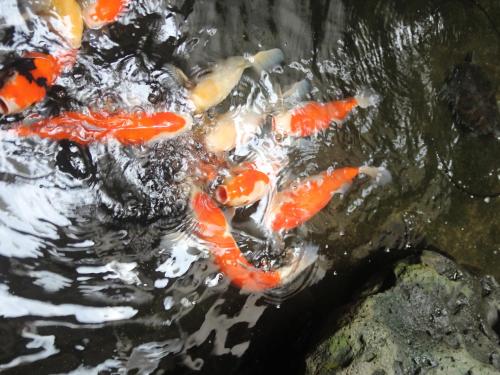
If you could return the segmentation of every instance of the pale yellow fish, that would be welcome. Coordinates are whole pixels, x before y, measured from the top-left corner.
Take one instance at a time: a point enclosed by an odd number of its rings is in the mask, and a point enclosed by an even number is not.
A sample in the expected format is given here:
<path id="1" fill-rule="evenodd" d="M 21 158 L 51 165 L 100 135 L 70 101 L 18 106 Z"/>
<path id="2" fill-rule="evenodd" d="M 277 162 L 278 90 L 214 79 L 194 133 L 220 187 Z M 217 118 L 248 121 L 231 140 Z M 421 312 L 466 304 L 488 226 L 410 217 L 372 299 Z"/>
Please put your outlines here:
<path id="1" fill-rule="evenodd" d="M 76 0 L 51 0 L 53 9 L 57 19 L 52 23 L 54 28 L 68 43 L 72 48 L 76 49 L 80 48 L 82 39 L 83 29 L 83 23 L 82 12 L 80 6 Z"/>
<path id="2" fill-rule="evenodd" d="M 83 24 L 82 11 L 79 3 L 75 0 L 29 0 L 28 3 L 33 12 L 45 18 L 51 27 L 57 34 L 61 36 L 72 49 L 80 49 L 83 32 Z"/>
<path id="3" fill-rule="evenodd" d="M 238 83 L 244 71 L 250 67 L 254 67 L 257 71 L 268 70 L 281 63 L 285 57 L 280 49 L 272 49 L 260 52 L 249 58 L 239 56 L 229 58 L 216 64 L 209 73 L 200 78 L 190 93 L 190 98 L 194 105 L 197 113 L 203 112 L 212 107 L 220 103 L 229 95 L 232 90 Z"/>
<path id="4" fill-rule="evenodd" d="M 256 113 L 251 111 L 244 110 L 242 111 L 232 111 L 219 116 L 215 120 L 215 124 L 207 133 L 205 137 L 205 143 L 208 151 L 216 153 L 229 151 L 238 146 L 242 146 L 248 143 L 255 135 L 259 133 L 263 119 L 262 115 Z"/>

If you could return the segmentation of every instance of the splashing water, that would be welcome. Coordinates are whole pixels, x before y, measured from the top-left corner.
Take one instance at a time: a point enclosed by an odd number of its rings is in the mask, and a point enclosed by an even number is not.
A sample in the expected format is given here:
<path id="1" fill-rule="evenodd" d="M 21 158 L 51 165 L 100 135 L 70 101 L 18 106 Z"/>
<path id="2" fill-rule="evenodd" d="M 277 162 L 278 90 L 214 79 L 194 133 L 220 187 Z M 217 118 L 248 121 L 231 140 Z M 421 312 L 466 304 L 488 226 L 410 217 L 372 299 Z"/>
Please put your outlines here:
<path id="1" fill-rule="evenodd" d="M 227 99 L 207 115 L 196 116 L 192 133 L 151 145 L 131 147 L 112 142 L 87 147 L 32 138 L 19 139 L 3 131 L 0 140 L 0 317 L 1 342 L 0 370 L 49 373 L 84 373 L 137 371 L 144 374 L 158 371 L 242 374 L 275 368 L 294 371 L 299 359 L 290 360 L 319 309 L 334 305 L 338 296 L 351 290 L 340 277 L 349 273 L 359 259 L 369 258 L 377 248 L 404 250 L 422 238 L 468 264 L 499 276 L 498 243 L 498 199 L 483 200 L 470 197 L 450 181 L 450 176 L 468 191 L 483 193 L 500 191 L 497 140 L 465 136 L 452 123 L 451 116 L 438 97 L 447 72 L 471 50 L 494 82 L 498 82 L 498 34 L 472 2 L 396 1 L 351 2 L 331 1 L 189 1 L 134 0 L 117 22 L 98 30 L 86 30 L 74 68 L 59 78 L 46 99 L 21 114 L 2 117 L 2 130 L 16 122 L 54 115 L 67 110 L 131 110 L 189 112 L 186 89 L 172 67 L 183 69 L 190 78 L 199 75 L 222 58 L 278 47 L 285 52 L 285 64 L 269 73 L 248 70 Z M 198 139 L 202 124 L 220 114 L 243 107 L 263 115 L 262 134 L 230 153 L 230 161 L 252 160 L 270 173 L 279 188 L 328 168 L 350 165 L 382 165 L 391 171 L 394 181 L 382 190 L 362 180 L 304 225 L 279 240 L 270 237 L 260 228 L 269 198 L 234 214 L 234 235 L 246 257 L 265 270 L 285 264 L 293 253 L 311 267 L 291 284 L 263 295 L 240 292 L 217 269 L 205 248 L 192 235 L 194 226 L 187 203 L 192 183 L 191 169 L 199 160 L 212 161 Z M 273 138 L 267 116 L 287 105 L 281 93 L 306 77 L 312 88 L 303 100 L 327 101 L 375 91 L 379 100 L 373 107 L 356 109 L 348 119 L 315 136 L 294 141 Z M 64 43 L 44 18 L 35 12 L 36 1 L 3 0 L 0 14 L 0 69 L 21 51 L 56 51 Z M 491 19 L 499 19 L 500 10 L 494 2 L 483 1 Z"/>

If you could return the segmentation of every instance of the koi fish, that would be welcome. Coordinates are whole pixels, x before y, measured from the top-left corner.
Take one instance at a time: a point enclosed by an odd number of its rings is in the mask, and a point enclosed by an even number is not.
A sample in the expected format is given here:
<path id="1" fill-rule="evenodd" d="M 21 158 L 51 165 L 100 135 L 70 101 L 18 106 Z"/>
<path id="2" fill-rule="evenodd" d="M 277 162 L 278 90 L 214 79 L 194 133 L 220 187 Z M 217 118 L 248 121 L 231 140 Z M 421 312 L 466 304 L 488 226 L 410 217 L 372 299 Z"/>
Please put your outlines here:
<path id="1" fill-rule="evenodd" d="M 284 58 L 283 52 L 279 49 L 273 49 L 260 52 L 250 58 L 246 58 L 241 56 L 231 57 L 223 61 L 219 62 L 212 68 L 210 72 L 200 78 L 193 89 L 190 92 L 190 98 L 194 105 L 196 113 L 200 113 L 220 103 L 229 95 L 232 90 L 238 83 L 243 73 L 247 68 L 252 67 L 258 71 L 268 70 L 281 63 Z"/>
<path id="2" fill-rule="evenodd" d="M 13 130 L 20 136 L 37 136 L 54 140 L 69 140 L 83 145 L 95 142 L 101 142 L 108 138 L 114 138 L 123 144 L 134 145 L 146 143 L 165 138 L 171 138 L 191 128 L 192 121 L 190 117 L 169 112 L 162 112 L 150 114 L 144 112 L 122 113 L 111 114 L 107 113 L 96 113 L 86 114 L 75 112 L 67 112 L 60 115 L 27 125 L 21 125 Z"/>
<path id="3" fill-rule="evenodd" d="M 252 163 L 247 163 L 234 169 L 231 176 L 225 179 L 224 183 L 216 187 L 215 196 L 218 202 L 225 205 L 234 207 L 250 205 L 261 199 L 270 190 L 270 179 L 266 174 L 256 169 Z"/>
<path id="4" fill-rule="evenodd" d="M 383 184 L 390 182 L 391 178 L 390 174 L 386 169 L 382 168 L 364 166 L 362 167 L 347 167 L 334 170 L 327 170 L 315 176 L 309 177 L 276 194 L 272 199 L 264 221 L 266 227 L 272 231 L 277 232 L 284 230 L 290 230 L 304 223 L 310 219 L 320 211 L 328 204 L 335 193 L 350 185 L 355 177 L 362 173 L 374 178 L 378 183 Z"/>
<path id="5" fill-rule="evenodd" d="M 215 121 L 215 125 L 208 132 L 205 137 L 205 142 L 207 150 L 214 153 L 230 151 L 239 145 L 247 144 L 255 135 L 259 133 L 262 120 L 262 116 L 256 113 L 249 111 L 244 111 L 240 113 L 230 112 L 217 117 Z"/>
<path id="6" fill-rule="evenodd" d="M 205 143 L 208 151 L 216 153 L 230 151 L 235 148 L 245 145 L 256 135 L 260 133 L 263 120 L 263 116 L 250 110 L 244 110 L 237 111 L 231 111 L 219 116 L 215 120 L 215 124 L 207 133 L 205 137 Z M 278 95 L 283 106 L 286 103 L 293 103 L 302 98 L 310 91 L 310 83 L 305 79 L 294 84 L 283 93 L 281 93 L 281 87 L 278 87 Z"/>
<path id="7" fill-rule="evenodd" d="M 310 136 L 328 128 L 333 121 L 343 121 L 351 111 L 356 107 L 365 108 L 376 103 L 377 98 L 372 95 L 360 95 L 358 96 L 337 101 L 332 101 L 325 103 L 309 102 L 297 108 L 287 111 L 282 112 L 273 117 L 273 130 L 280 135 L 286 135 L 294 137 L 305 137 Z"/>
<path id="8" fill-rule="evenodd" d="M 3 84 L 0 88 L 0 114 L 4 115 L 18 113 L 26 109 L 37 102 L 41 101 L 46 95 L 48 89 L 59 75 L 63 66 L 63 60 L 48 54 L 33 52 L 29 52 L 14 62 L 11 67 L 5 70 L 6 77 Z"/>
<path id="9" fill-rule="evenodd" d="M 266 271 L 255 267 L 245 258 L 230 232 L 230 228 L 222 211 L 210 197 L 209 195 L 196 189 L 191 197 L 191 205 L 196 221 L 195 233 L 208 247 L 222 273 L 231 280 L 233 284 L 245 290 L 253 292 L 261 292 L 284 285 L 292 280 L 314 261 L 315 253 L 307 248 L 304 257 L 293 260 L 289 266 L 285 266 L 273 271 Z"/>
<path id="10" fill-rule="evenodd" d="M 83 0 L 83 19 L 88 28 L 97 29 L 102 27 L 110 23 L 115 22 L 125 9 L 129 1 L 130 0 Z"/>

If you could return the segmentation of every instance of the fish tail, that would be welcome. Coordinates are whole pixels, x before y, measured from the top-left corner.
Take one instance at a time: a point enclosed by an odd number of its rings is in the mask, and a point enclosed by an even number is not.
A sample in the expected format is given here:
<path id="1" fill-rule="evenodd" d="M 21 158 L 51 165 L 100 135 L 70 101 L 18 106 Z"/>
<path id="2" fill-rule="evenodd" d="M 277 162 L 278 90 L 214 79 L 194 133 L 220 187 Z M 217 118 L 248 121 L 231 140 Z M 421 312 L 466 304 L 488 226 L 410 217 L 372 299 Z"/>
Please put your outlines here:
<path id="1" fill-rule="evenodd" d="M 263 71 L 268 71 L 282 63 L 284 59 L 284 54 L 280 49 L 276 48 L 270 50 L 262 51 L 252 56 L 249 60 L 254 69 L 256 69 L 259 73 Z"/>
<path id="2" fill-rule="evenodd" d="M 362 89 L 355 97 L 358 106 L 362 108 L 366 108 L 372 106 L 376 106 L 380 101 L 381 100 L 379 95 L 374 91 L 370 89 Z"/>
<path id="3" fill-rule="evenodd" d="M 382 186 L 387 184 L 391 182 L 392 180 L 392 176 L 390 172 L 385 168 L 383 167 L 363 166 L 359 168 L 359 173 L 362 173 L 367 175 L 373 179 L 378 185 Z"/>
<path id="4" fill-rule="evenodd" d="M 293 84 L 288 88 L 280 95 L 282 102 L 291 105 L 296 105 L 303 101 L 311 91 L 312 87 L 311 83 L 306 79 L 297 82 Z"/>

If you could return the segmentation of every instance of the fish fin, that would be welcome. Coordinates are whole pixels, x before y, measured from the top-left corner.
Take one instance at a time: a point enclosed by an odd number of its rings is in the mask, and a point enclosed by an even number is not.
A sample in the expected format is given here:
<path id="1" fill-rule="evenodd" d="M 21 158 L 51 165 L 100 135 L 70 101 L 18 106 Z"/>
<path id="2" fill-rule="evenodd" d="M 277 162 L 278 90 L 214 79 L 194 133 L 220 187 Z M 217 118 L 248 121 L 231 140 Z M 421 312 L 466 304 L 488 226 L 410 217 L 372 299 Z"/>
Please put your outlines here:
<path id="1" fill-rule="evenodd" d="M 385 185 L 391 182 L 392 178 L 391 174 L 387 169 L 383 167 L 363 166 L 359 168 L 359 172 L 367 175 L 373 179 L 374 179 L 377 184 L 381 186 Z"/>
<path id="2" fill-rule="evenodd" d="M 171 64 L 165 64 L 162 68 L 163 70 L 167 72 L 170 77 L 174 80 L 177 85 L 183 86 L 187 88 L 190 88 L 194 86 L 193 82 L 189 79 L 187 75 L 179 68 Z"/>
<path id="3" fill-rule="evenodd" d="M 381 99 L 379 95 L 377 93 L 370 89 L 362 89 L 355 97 L 356 100 L 359 107 L 364 108 L 370 107 L 371 106 L 375 106 L 379 103 Z"/>
<path id="4" fill-rule="evenodd" d="M 232 207 L 230 207 L 223 211 L 223 212 L 227 222 L 230 223 L 232 222 L 234 217 L 236 213 L 236 208 Z"/>
<path id="5" fill-rule="evenodd" d="M 276 48 L 270 50 L 262 51 L 249 58 L 250 63 L 257 72 L 267 71 L 277 66 L 283 62 L 284 56 L 283 52 L 280 49 Z"/>
<path id="6" fill-rule="evenodd" d="M 285 92 L 281 93 L 281 97 L 283 104 L 286 104 L 290 106 L 295 106 L 304 101 L 304 100 L 311 91 L 312 87 L 311 83 L 306 79 L 297 82 L 288 87 Z"/>

